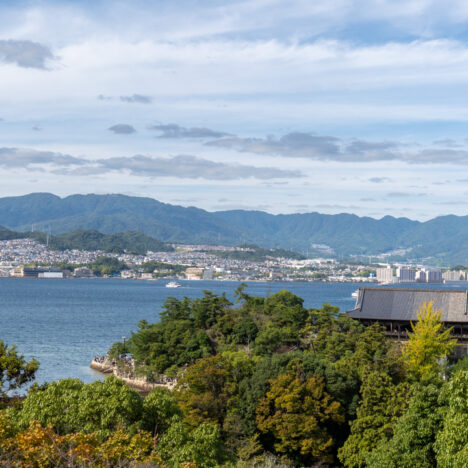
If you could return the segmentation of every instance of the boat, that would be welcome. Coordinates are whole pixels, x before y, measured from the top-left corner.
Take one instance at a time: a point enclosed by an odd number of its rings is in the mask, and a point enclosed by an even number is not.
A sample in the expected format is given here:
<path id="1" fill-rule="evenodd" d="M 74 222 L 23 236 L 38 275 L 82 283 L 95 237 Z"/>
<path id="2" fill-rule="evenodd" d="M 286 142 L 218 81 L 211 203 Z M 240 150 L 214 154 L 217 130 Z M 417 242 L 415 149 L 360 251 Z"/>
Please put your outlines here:
<path id="1" fill-rule="evenodd" d="M 173 281 L 169 282 L 168 282 L 165 287 L 168 288 L 177 288 L 181 287 L 181 284 L 177 282 Z"/>
<path id="2" fill-rule="evenodd" d="M 350 295 L 354 298 L 358 298 L 359 294 L 359 289 L 356 290 Z"/>

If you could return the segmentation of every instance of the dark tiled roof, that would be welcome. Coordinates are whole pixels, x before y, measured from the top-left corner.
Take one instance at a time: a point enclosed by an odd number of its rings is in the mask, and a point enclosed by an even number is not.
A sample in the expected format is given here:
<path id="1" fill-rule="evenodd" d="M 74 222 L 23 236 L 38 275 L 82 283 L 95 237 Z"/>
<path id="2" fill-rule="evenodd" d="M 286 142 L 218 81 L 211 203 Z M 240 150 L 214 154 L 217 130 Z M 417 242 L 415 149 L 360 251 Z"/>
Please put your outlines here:
<path id="1" fill-rule="evenodd" d="M 354 310 L 347 312 L 350 317 L 357 319 L 391 320 L 400 321 L 417 321 L 417 311 L 423 303 L 433 301 L 435 310 L 442 310 L 442 321 L 447 322 L 463 322 L 468 323 L 468 290 L 441 290 L 419 289 L 377 288 L 359 288 L 359 293 Z"/>

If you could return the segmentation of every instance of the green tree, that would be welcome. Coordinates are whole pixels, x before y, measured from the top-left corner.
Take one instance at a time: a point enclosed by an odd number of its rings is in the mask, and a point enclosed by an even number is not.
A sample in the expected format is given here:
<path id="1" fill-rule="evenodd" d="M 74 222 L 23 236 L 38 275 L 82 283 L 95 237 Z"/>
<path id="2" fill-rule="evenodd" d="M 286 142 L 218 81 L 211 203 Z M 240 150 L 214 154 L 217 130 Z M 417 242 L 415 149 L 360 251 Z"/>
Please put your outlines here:
<path id="1" fill-rule="evenodd" d="M 61 435 L 76 432 L 92 433 L 97 431 L 103 437 L 107 436 L 120 425 L 130 430 L 137 428 L 142 414 L 142 398 L 122 381 L 111 376 L 103 382 L 99 381 L 89 384 L 83 384 L 79 379 L 66 379 L 51 383 L 45 389 L 30 392 L 24 402 L 23 407 L 17 416 L 18 425 L 22 429 L 26 429 L 32 421 L 37 421 L 44 426 L 51 424 L 56 432 Z"/>
<path id="2" fill-rule="evenodd" d="M 283 334 L 282 330 L 274 327 L 270 327 L 260 331 L 257 336 L 254 343 L 254 353 L 261 355 L 267 355 L 272 353 L 278 349 L 283 342 Z"/>
<path id="3" fill-rule="evenodd" d="M 442 310 L 434 310 L 433 301 L 422 305 L 417 313 L 418 320 L 415 324 L 411 323 L 412 330 L 409 334 L 409 340 L 403 350 L 403 356 L 407 364 L 410 373 L 418 380 L 440 373 L 441 368 L 440 364 L 440 360 L 445 358 L 454 348 L 456 344 L 456 340 L 450 337 L 450 329 L 445 329 L 441 320 Z"/>
<path id="4" fill-rule="evenodd" d="M 204 468 L 210 468 L 221 465 L 226 458 L 226 456 L 223 446 L 220 431 L 217 425 L 206 423 L 201 424 L 193 430 L 188 429 L 183 423 L 181 419 L 176 416 L 171 419 L 169 428 L 162 436 L 159 441 L 157 447 L 157 452 L 169 466 L 177 468 L 189 463 L 195 463 L 197 467 Z"/>
<path id="5" fill-rule="evenodd" d="M 441 468 L 447 468 L 464 467 L 468 466 L 468 371 L 458 371 L 444 386 L 441 395 L 441 403 L 445 405 L 443 414 L 442 427 L 436 438 L 435 449 L 437 462 L 437 466 Z"/>
<path id="6" fill-rule="evenodd" d="M 350 423 L 351 433 L 345 443 L 338 451 L 338 457 L 346 467 L 362 467 L 366 465 L 366 457 L 382 440 L 386 440 L 392 437 L 394 423 L 406 410 L 408 387 L 404 384 L 394 385 L 390 377 L 383 372 L 372 371 L 364 375 L 361 389 L 362 399 L 361 403 L 357 410 L 357 418 Z"/>
<path id="7" fill-rule="evenodd" d="M 391 468 L 430 468 L 436 466 L 434 447 L 435 438 L 441 423 L 441 414 L 439 405 L 440 383 L 432 383 L 428 385 L 418 385 L 414 388 L 406 411 L 396 423 L 393 431 L 394 435 L 389 441 L 382 442 L 366 459 L 369 467 L 378 468 L 382 467 Z"/>
<path id="8" fill-rule="evenodd" d="M 316 377 L 305 378 L 293 372 L 281 375 L 270 381 L 270 389 L 260 403 L 257 409 L 257 425 L 260 431 L 273 436 L 275 449 L 279 452 L 310 462 L 314 460 L 318 460 L 331 462 L 333 460 L 332 451 L 334 441 L 328 430 L 329 424 L 345 422 L 343 413 L 339 403 L 333 400 L 331 396 L 325 391 L 325 384 L 322 378 Z"/>
<path id="9" fill-rule="evenodd" d="M 0 340 L 0 408 L 8 397 L 9 392 L 13 391 L 30 382 L 35 379 L 35 374 L 39 366 L 39 362 L 34 359 L 26 361 L 23 355 L 19 355 L 15 346 L 8 346 L 7 344 Z"/>
<path id="10" fill-rule="evenodd" d="M 255 340 L 258 333 L 258 328 L 253 318 L 249 316 L 244 316 L 233 328 L 232 337 L 235 343 L 244 344 L 248 345 Z"/>
<path id="11" fill-rule="evenodd" d="M 195 427 L 203 423 L 217 423 L 222 424 L 227 411 L 228 402 L 232 395 L 233 389 L 233 381 L 231 365 L 229 361 L 220 355 L 202 359 L 187 369 L 177 385 L 176 391 L 178 400 L 181 408 L 184 412 L 185 420 L 190 426 Z"/>
<path id="12" fill-rule="evenodd" d="M 450 377 L 460 371 L 464 371 L 462 370 L 468 371 L 468 357 L 463 357 L 465 358 L 458 359 L 449 369 L 449 371 Z"/>
<path id="13" fill-rule="evenodd" d="M 98 257 L 94 262 L 90 264 L 90 267 L 96 275 L 101 276 L 108 275 L 108 276 L 117 274 L 128 267 L 124 262 L 120 261 L 116 258 L 112 257 Z"/>
<path id="14" fill-rule="evenodd" d="M 182 417 L 182 413 L 177 404 L 177 400 L 174 394 L 166 388 L 162 387 L 157 387 L 150 392 L 143 400 L 142 423 L 142 428 L 150 432 L 154 435 L 163 433 L 168 429 L 170 421 L 174 416 Z"/>

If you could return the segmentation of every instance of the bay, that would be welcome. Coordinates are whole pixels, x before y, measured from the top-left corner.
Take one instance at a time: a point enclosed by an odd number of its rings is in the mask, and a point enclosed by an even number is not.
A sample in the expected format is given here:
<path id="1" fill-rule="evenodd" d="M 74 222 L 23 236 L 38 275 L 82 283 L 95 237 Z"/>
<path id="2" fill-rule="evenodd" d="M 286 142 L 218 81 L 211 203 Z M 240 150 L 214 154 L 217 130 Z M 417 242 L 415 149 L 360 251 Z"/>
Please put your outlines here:
<path id="1" fill-rule="evenodd" d="M 221 295 L 224 291 L 230 300 L 234 301 L 234 290 L 239 286 L 239 282 L 209 281 L 180 281 L 182 287 L 175 289 L 165 288 L 167 280 L 153 281 L 137 281 L 113 279 L 87 279 L 73 280 L 1 278 L 0 283 L 0 339 L 9 344 L 17 344 L 18 351 L 28 359 L 33 357 L 39 360 L 40 367 L 35 380 L 41 383 L 74 376 L 88 383 L 103 377 L 88 367 L 94 355 L 104 354 L 114 341 L 121 341 L 124 336 L 128 339 L 140 320 L 144 319 L 151 323 L 157 322 L 164 302 L 170 296 L 181 299 L 185 296 L 190 298 L 201 297 L 205 289 Z M 332 283 L 257 282 L 248 284 L 247 294 L 258 296 L 270 295 L 284 288 L 303 298 L 305 307 L 320 307 L 326 302 L 338 306 L 343 311 L 352 309 L 355 301 L 350 295 L 359 285 L 355 283 Z"/>

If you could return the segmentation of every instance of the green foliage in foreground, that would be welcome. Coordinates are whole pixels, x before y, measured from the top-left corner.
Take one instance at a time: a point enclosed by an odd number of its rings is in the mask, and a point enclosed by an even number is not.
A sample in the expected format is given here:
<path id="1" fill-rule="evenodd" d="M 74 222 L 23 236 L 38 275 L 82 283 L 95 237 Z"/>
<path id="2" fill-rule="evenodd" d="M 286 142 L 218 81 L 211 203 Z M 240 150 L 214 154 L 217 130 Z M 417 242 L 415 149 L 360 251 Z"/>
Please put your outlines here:
<path id="1" fill-rule="evenodd" d="M 140 397 L 120 380 L 111 377 L 102 382 L 98 381 L 88 385 L 83 384 L 79 379 L 67 379 L 52 383 L 44 389 L 34 391 L 30 393 L 16 419 L 19 429 L 26 429 L 31 421 L 37 421 L 45 426 L 50 423 L 58 434 L 62 435 L 80 431 L 87 433 L 97 432 L 104 437 L 121 426 L 130 431 L 135 431 L 137 422 L 141 421 L 142 413 L 142 402 Z"/>
<path id="2" fill-rule="evenodd" d="M 158 324 L 142 322 L 125 349 L 121 344 L 113 346 L 115 354 L 131 352 L 136 359 L 138 371 L 151 378 L 162 372 L 179 376 L 175 390 L 157 388 L 144 398 L 114 378 L 88 385 L 72 378 L 31 389 L 24 401 L 0 412 L 0 466 L 58 467 L 67 459 L 68 466 L 241 467 L 269 466 L 274 467 L 338 466 L 353 467 L 455 467 L 468 465 L 468 372 L 464 359 L 447 369 L 440 362 L 441 350 L 448 342 L 439 318 L 431 313 L 421 317 L 408 344 L 402 349 L 396 342 L 387 340 L 381 326 L 366 327 L 338 312 L 336 307 L 325 305 L 320 309 L 304 309 L 302 299 L 287 291 L 282 291 L 267 298 L 250 297 L 242 285 L 237 291 L 238 304 L 231 304 L 225 297 L 206 292 L 200 299 L 168 299 Z M 419 349 L 434 351 L 420 360 Z"/>
<path id="3" fill-rule="evenodd" d="M 21 387 L 34 379 L 35 374 L 40 364 L 34 359 L 27 362 L 22 355 L 18 354 L 17 350 L 15 346 L 8 346 L 7 344 L 0 340 L 0 410 L 7 399 L 8 393 Z"/>

